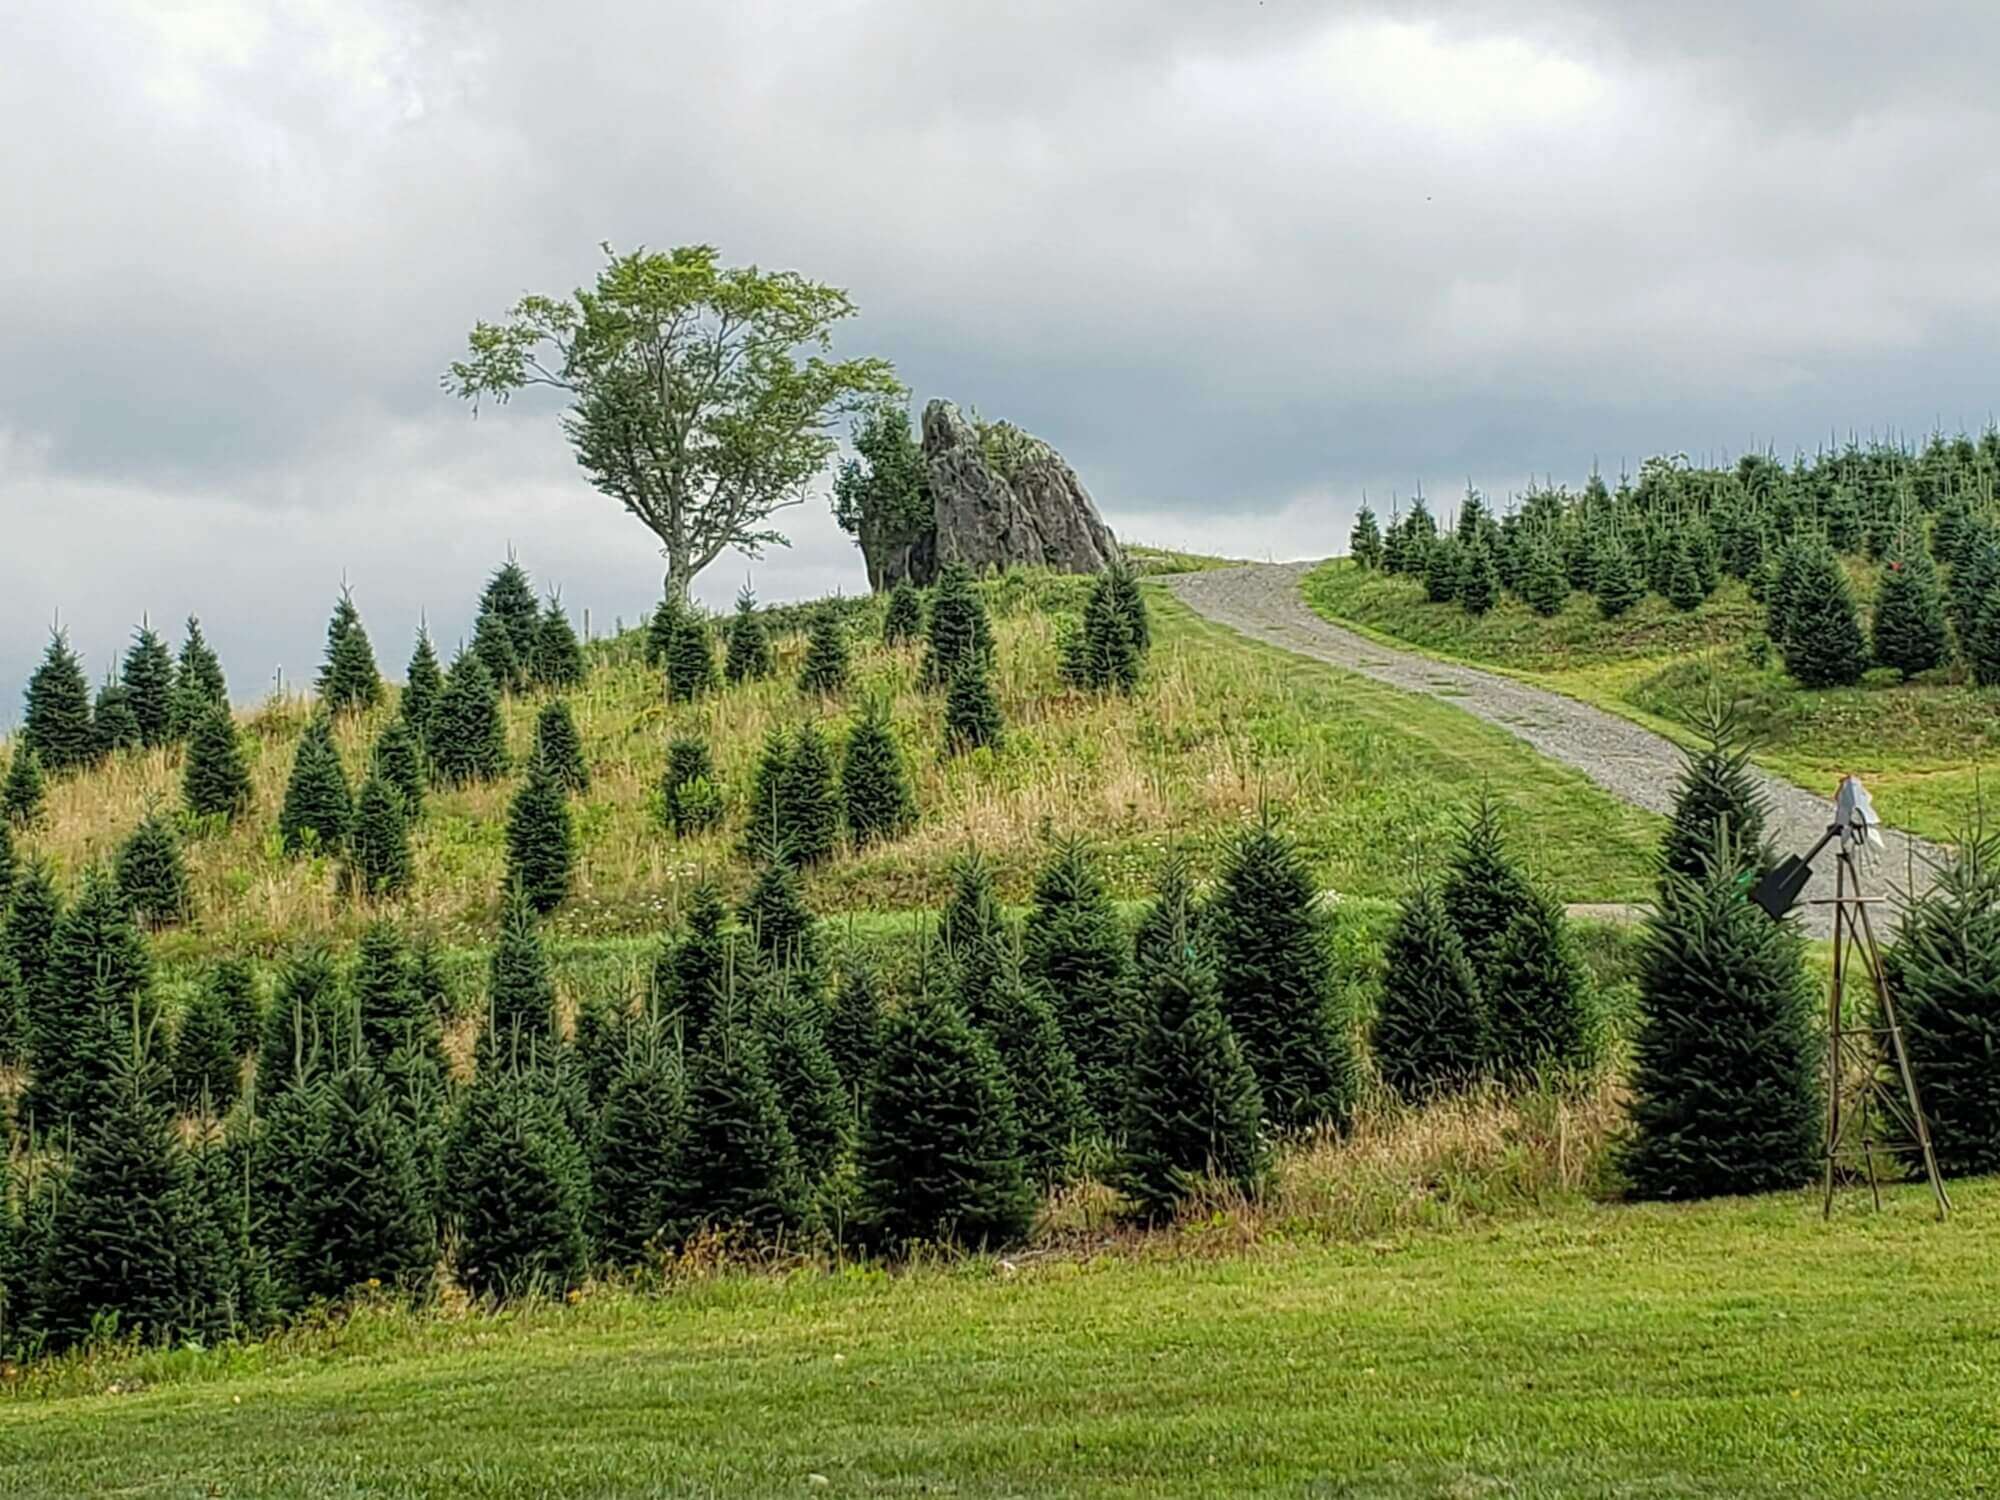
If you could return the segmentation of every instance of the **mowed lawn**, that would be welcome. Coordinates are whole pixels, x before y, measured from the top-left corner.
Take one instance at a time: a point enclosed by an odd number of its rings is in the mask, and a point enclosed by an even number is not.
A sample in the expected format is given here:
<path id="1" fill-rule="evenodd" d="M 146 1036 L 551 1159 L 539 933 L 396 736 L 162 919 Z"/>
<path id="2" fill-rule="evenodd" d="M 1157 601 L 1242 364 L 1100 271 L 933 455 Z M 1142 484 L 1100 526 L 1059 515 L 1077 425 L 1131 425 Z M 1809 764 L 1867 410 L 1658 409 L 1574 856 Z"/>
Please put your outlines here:
<path id="1" fill-rule="evenodd" d="M 99 1363 L 65 1377 L 89 1393 L 0 1399 L 0 1494 L 50 1496 L 625 1496 L 724 1494 L 1547 1496 L 1971 1496 L 2000 1490 L 2000 1182 L 1959 1184 L 1955 1219 L 1937 1225 L 1921 1192 L 1901 1189 L 1880 1216 L 1852 1197 L 1823 1225 L 1814 1194 L 1678 1208 L 1583 1207 L 1490 1228 L 1338 1247 L 1305 1240 L 1209 1253 L 1199 1231 L 1152 1250 L 1007 1267 L 723 1278 L 650 1299 L 612 1293 L 499 1318 L 371 1316 L 267 1350 Z"/>

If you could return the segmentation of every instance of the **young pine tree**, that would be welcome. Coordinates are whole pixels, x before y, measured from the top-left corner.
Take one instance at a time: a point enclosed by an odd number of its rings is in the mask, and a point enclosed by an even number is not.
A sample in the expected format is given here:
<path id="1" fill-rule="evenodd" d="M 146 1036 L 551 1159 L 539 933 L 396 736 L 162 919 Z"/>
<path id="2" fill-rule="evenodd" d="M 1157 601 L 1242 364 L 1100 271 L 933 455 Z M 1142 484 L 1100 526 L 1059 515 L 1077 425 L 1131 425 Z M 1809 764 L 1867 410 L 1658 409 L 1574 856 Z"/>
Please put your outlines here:
<path id="1" fill-rule="evenodd" d="M 814 1191 L 834 1173 L 845 1158 L 851 1143 L 851 1112 L 845 1084 L 825 1039 L 820 1006 L 811 987 L 791 976 L 781 976 L 770 984 L 768 996 L 756 1007 L 754 1022 L 763 1044 L 768 1074 L 785 1111 L 806 1190 Z"/>
<path id="2" fill-rule="evenodd" d="M 23 995 L 31 999 L 41 992 L 52 954 L 55 933 L 64 910 L 48 864 L 36 858 L 27 862 L 13 878 L 4 921 L 0 921 L 0 956 L 11 961 L 23 987 Z"/>
<path id="3" fill-rule="evenodd" d="M 490 620 L 506 640 L 513 671 L 503 676 L 495 666 L 495 675 L 506 691 L 518 691 L 528 684 L 542 620 L 532 580 L 510 552 L 506 562 L 491 575 L 479 602 L 479 619 Z"/>
<path id="4" fill-rule="evenodd" d="M 952 562 L 941 570 L 931 603 L 927 631 L 927 648 L 922 675 L 925 687 L 936 688 L 954 684 L 962 668 L 975 667 L 983 674 L 993 657 L 992 631 L 969 570 L 961 563 Z"/>
<path id="5" fill-rule="evenodd" d="M 676 838 L 695 837 L 722 822 L 726 809 L 707 744 L 699 739 L 685 737 L 674 740 L 668 747 L 667 766 L 661 781 L 661 808 L 663 819 Z"/>
<path id="6" fill-rule="evenodd" d="M 982 747 L 998 748 L 1004 735 L 1004 719 L 986 669 L 978 663 L 968 662 L 952 677 L 945 707 L 945 742 L 947 753 L 960 754 Z"/>
<path id="7" fill-rule="evenodd" d="M 227 1114 L 237 1100 L 241 1086 L 242 1058 L 236 1044 L 233 1019 L 226 1011 L 223 998 L 212 986 L 203 986 L 190 1001 L 182 1017 L 174 1043 L 172 1071 L 173 1096 L 180 1109 L 189 1112 L 206 1111 L 218 1119 Z"/>
<path id="8" fill-rule="evenodd" d="M 1128 635 L 1138 656 L 1142 658 L 1149 652 L 1151 643 L 1151 624 L 1137 573 L 1121 552 L 1107 565 L 1105 573 L 1113 604 L 1125 620 Z"/>
<path id="9" fill-rule="evenodd" d="M 799 686 L 801 693 L 825 697 L 841 694 L 846 690 L 849 672 L 849 650 L 845 620 L 834 608 L 823 608 L 815 614 L 809 631 L 807 648 L 800 671 Z"/>
<path id="10" fill-rule="evenodd" d="M 1905 680 L 1943 664 L 1949 657 L 1950 645 L 1942 594 L 1930 553 L 1919 545 L 1908 546 L 1884 565 L 1880 576 L 1872 623 L 1872 651 L 1875 664 L 1895 668 Z"/>
<path id="11" fill-rule="evenodd" d="M 447 787 L 491 782 L 504 774 L 509 759 L 496 681 L 477 655 L 467 651 L 454 662 L 428 726 L 426 743 L 433 775 Z"/>
<path id="12" fill-rule="evenodd" d="M 365 929 L 357 947 L 351 983 L 360 1048 L 364 1059 L 379 1067 L 399 1050 L 407 1050 L 443 1066 L 439 1020 L 431 1001 L 418 989 L 410 956 L 395 925 L 378 920 Z"/>
<path id="13" fill-rule="evenodd" d="M 643 1260 L 668 1229 L 672 1210 L 668 1188 L 677 1166 L 685 1107 L 681 1074 L 658 1039 L 643 1035 L 625 1049 L 607 1091 L 593 1144 L 592 1176 L 595 1193 L 595 1217 L 600 1254 L 613 1265 L 630 1266 Z"/>
<path id="14" fill-rule="evenodd" d="M 915 798 L 884 699 L 872 699 L 846 738 L 841 765 L 841 786 L 849 832 L 857 847 L 895 840 L 915 825 L 917 818 Z"/>
<path id="15" fill-rule="evenodd" d="M 151 812 L 140 823 L 119 850 L 113 871 L 119 892 L 134 919 L 147 929 L 158 930 L 181 924 L 192 915 L 192 890 L 179 840 L 171 822 L 158 812 Z"/>
<path id="16" fill-rule="evenodd" d="M 765 962 L 773 969 L 795 971 L 805 976 L 818 973 L 817 921 L 806 902 L 800 877 L 792 865 L 773 857 L 763 863 L 737 915 Z"/>
<path id="17" fill-rule="evenodd" d="M 1549 542 L 1536 542 L 1530 550 L 1522 582 L 1523 599 L 1537 615 L 1547 618 L 1560 614 L 1566 603 L 1570 592 L 1570 582 L 1557 549 Z"/>
<path id="18" fill-rule="evenodd" d="M 893 648 L 914 643 L 924 632 L 922 601 L 918 590 L 908 578 L 903 578 L 891 589 L 884 616 L 883 641 L 886 646 Z"/>
<path id="19" fill-rule="evenodd" d="M 1023 972 L 1054 1012 L 1076 1064 L 1090 1108 L 1102 1120 L 1118 1119 L 1133 1036 L 1135 997 L 1128 936 L 1081 839 L 1060 840 L 1039 873 L 1024 936 Z"/>
<path id="20" fill-rule="evenodd" d="M 336 853 L 342 849 L 353 815 L 353 801 L 345 771 L 333 739 L 331 718 L 322 712 L 313 717 L 299 741 L 278 822 L 283 847 L 287 853 L 312 852 Z"/>
<path id="21" fill-rule="evenodd" d="M 1601 1053 L 1602 1029 L 1589 975 L 1575 949 L 1562 906 L 1542 892 L 1531 892 L 1525 904 L 1511 917 L 1482 982 L 1488 1002 L 1494 1070 L 1504 1079 L 1521 1082 L 1586 1072 L 1595 1066 Z"/>
<path id="22" fill-rule="evenodd" d="M 456 1233 L 458 1278 L 477 1296 L 505 1298 L 535 1291 L 558 1294 L 582 1281 L 589 1261 L 588 1218 L 592 1196 L 587 1158 L 546 1083 L 527 1066 L 484 1067 L 465 1096 L 444 1151 L 442 1175 L 448 1188 L 447 1209 Z"/>
<path id="23" fill-rule="evenodd" d="M 719 890 L 712 882 L 702 881 L 690 895 L 684 932 L 663 946 L 654 967 L 652 1009 L 664 1020 L 678 1018 L 684 1039 L 698 1038 L 710 1021 L 727 980 L 731 953 L 731 934 L 725 931 L 730 914 Z"/>
<path id="24" fill-rule="evenodd" d="M 318 694 L 330 712 L 336 714 L 350 710 L 372 708 L 381 700 L 383 689 L 373 650 L 349 589 L 344 586 L 328 626 L 325 656 L 317 683 Z"/>
<path id="25" fill-rule="evenodd" d="M 992 950 L 974 962 L 960 962 L 956 972 L 961 1012 L 979 1015 L 978 1027 L 1002 1063 L 1014 1103 L 1023 1161 L 1032 1182 L 1051 1185 L 1072 1175 L 1081 1144 L 1095 1134 L 1098 1123 L 1057 1016 L 1044 989 L 1026 983 L 1012 939 L 997 930 L 981 934 L 978 943 Z M 975 976 L 982 981 L 979 991 L 972 991 Z"/>
<path id="26" fill-rule="evenodd" d="M 1317 887 L 1307 863 L 1267 817 L 1240 834 L 1232 843 L 1208 910 L 1208 932 L 1225 1016 L 1259 1082 L 1268 1119 L 1281 1130 L 1307 1129 L 1323 1124 L 1346 1126 L 1358 1096 L 1361 1076 L 1347 1017 L 1337 1005 L 1333 959 L 1316 909 Z"/>
<path id="27" fill-rule="evenodd" d="M 1428 544 L 1423 557 L 1423 575 L 1427 601 L 1434 604 L 1445 604 L 1457 601 L 1465 570 L 1465 548 L 1453 537 L 1445 535 Z"/>
<path id="28" fill-rule="evenodd" d="M 1805 970 L 1802 938 L 1790 922 L 1774 922 L 1741 894 L 1740 879 L 1751 867 L 1726 843 L 1699 879 L 1667 873 L 1660 900 L 1645 925 L 1630 1112 L 1632 1132 L 1619 1163 L 1634 1197 L 1682 1199 L 1793 1188 L 1809 1181 L 1818 1162 L 1823 1124 L 1819 1045 L 1812 1023 L 1813 989 Z"/>
<path id="29" fill-rule="evenodd" d="M 1094 582 L 1079 631 L 1066 643 L 1061 672 L 1067 682 L 1086 691 L 1130 693 L 1137 684 L 1140 666 L 1138 645 L 1132 636 L 1130 619 L 1114 591 L 1110 573 L 1104 573 Z"/>
<path id="30" fill-rule="evenodd" d="M 706 1228 L 736 1229 L 763 1239 L 794 1226 L 800 1221 L 805 1186 L 784 1103 L 773 1083 L 763 1042 L 743 1013 L 742 996 L 732 993 L 720 997 L 712 1023 L 702 1032 L 689 1056 L 684 1135 L 664 1197 L 668 1238 L 681 1243 Z"/>
<path id="31" fill-rule="evenodd" d="M 506 1058 L 533 1048 L 548 1050 L 557 1038 L 556 993 L 548 956 L 537 922 L 536 911 L 523 889 L 513 888 L 505 899 L 499 936 L 492 953 L 489 973 L 488 1032 L 482 1040 L 482 1056 Z"/>
<path id="32" fill-rule="evenodd" d="M 1359 567 L 1373 571 L 1383 566 L 1383 542 L 1377 518 L 1373 510 L 1364 502 L 1358 512 L 1349 540 L 1350 555 Z"/>
<path id="33" fill-rule="evenodd" d="M 587 678 L 587 668 L 581 645 L 567 615 L 563 610 L 558 597 L 551 594 L 536 626 L 530 667 L 535 684 L 545 689 L 566 691 L 581 687 Z"/>
<path id="34" fill-rule="evenodd" d="M 1407 898 L 1385 953 L 1385 977 L 1373 1035 L 1373 1052 L 1383 1082 L 1404 1099 L 1417 1101 L 1466 1087 L 1484 1076 L 1491 1051 L 1490 1013 L 1474 969 L 1436 891 L 1421 885 Z"/>
<path id="35" fill-rule="evenodd" d="M 1666 596 L 1670 605 L 1678 611 L 1689 612 L 1699 607 L 1706 599 L 1701 572 L 1697 560 L 1686 536 L 1677 534 L 1672 541 L 1667 576 Z"/>
<path id="36" fill-rule="evenodd" d="M 1752 867 L 1761 870 L 1770 863 L 1765 831 L 1770 803 L 1750 762 L 1750 750 L 1735 709 L 1713 697 L 1693 716 L 1692 725 L 1700 740 L 1699 748 L 1683 752 L 1683 767 L 1660 857 L 1665 874 L 1698 881 L 1719 855 L 1725 832 L 1728 845 Z"/>
<path id="37" fill-rule="evenodd" d="M 1821 543 L 1807 549 L 1784 608 L 1786 633 L 1782 645 L 1786 669 L 1801 685 L 1812 688 L 1852 685 L 1860 679 L 1868 664 L 1868 653 L 1855 600 L 1844 568 L 1830 546 Z"/>
<path id="38" fill-rule="evenodd" d="M 152 749 L 173 742 L 174 663 L 166 644 L 148 623 L 142 622 L 124 659 L 120 679 L 143 745 Z"/>
<path id="39" fill-rule="evenodd" d="M 694 610 L 685 610 L 675 619 L 665 661 L 666 684 L 670 702 L 692 702 L 715 691 L 718 679 L 708 621 Z"/>
<path id="40" fill-rule="evenodd" d="M 187 619 L 184 638 L 174 673 L 169 732 L 175 741 L 185 740 L 212 708 L 228 709 L 229 701 L 226 679 L 217 655 L 207 642 L 197 617 L 190 615 Z"/>
<path id="41" fill-rule="evenodd" d="M 342 1000 L 334 968 L 326 953 L 315 946 L 302 946 L 288 957 L 271 1001 L 264 1009 L 256 1056 L 256 1083 L 259 1097 L 274 1101 L 288 1086 L 313 1084 L 332 1064 L 336 1047 L 347 1043 L 353 1032 L 352 1013 Z"/>
<path id="42" fill-rule="evenodd" d="M 1491 547 L 1480 541 L 1465 550 L 1456 596 L 1466 613 L 1479 617 L 1489 612 L 1499 603 L 1501 584 L 1497 564 Z"/>
<path id="43" fill-rule="evenodd" d="M 43 661 L 31 677 L 26 692 L 24 718 L 15 751 L 33 750 L 43 771 L 58 775 L 89 767 L 100 758 L 92 718 L 91 698 L 80 660 L 70 647 L 65 631 L 53 631 Z"/>
<path id="44" fill-rule="evenodd" d="M 370 755 L 370 778 L 380 778 L 398 795 L 407 821 L 415 821 L 423 811 L 427 774 L 421 742 L 404 719 L 399 717 L 387 723 L 378 736 Z"/>
<path id="45" fill-rule="evenodd" d="M 836 847 L 843 810 L 840 786 L 830 745 L 816 724 L 808 722 L 798 729 L 777 781 L 778 831 L 788 858 L 798 866 L 812 866 L 831 856 Z"/>
<path id="46" fill-rule="evenodd" d="M 100 868 L 87 871 L 79 897 L 55 922 L 43 962 L 15 953 L 24 977 L 40 971 L 28 990 L 32 1070 L 24 1107 L 41 1128 L 58 1128 L 67 1120 L 82 1120 L 91 1109 L 103 1082 L 139 1048 L 149 1069 L 167 1040 L 157 1025 L 150 955 L 112 878 Z M 22 914 L 22 893 L 17 890 L 10 929 Z"/>
<path id="47" fill-rule="evenodd" d="M 92 727 L 97 752 L 100 758 L 110 756 L 122 751 L 136 749 L 142 745 L 143 737 L 137 716 L 133 711 L 128 690 L 120 683 L 108 679 L 98 690 L 93 710 Z"/>
<path id="48" fill-rule="evenodd" d="M 234 721 L 227 707 L 210 707 L 203 712 L 190 733 L 183 774 L 183 803 L 190 817 L 232 821 L 250 806 L 253 793 L 248 771 L 244 763 Z"/>
<path id="49" fill-rule="evenodd" d="M 864 960 L 851 956 L 841 966 L 825 1028 L 826 1044 L 845 1084 L 850 1106 L 861 1092 L 878 1047 L 884 1007 L 875 970 Z"/>
<path id="50" fill-rule="evenodd" d="M 1021 1152 L 1019 1129 L 1003 1066 L 988 1043 L 947 998 L 924 994 L 897 1010 L 884 1022 L 879 1053 L 869 1075 L 858 1154 L 862 1219 L 876 1242 L 889 1247 L 951 1242 L 971 1248 L 1004 1246 L 1022 1239 L 1030 1226 L 1035 1204 Z"/>
<path id="51" fill-rule="evenodd" d="M 1469 815 L 1461 820 L 1458 841 L 1438 898 L 1448 920 L 1457 933 L 1477 979 L 1486 987 L 1504 934 L 1515 913 L 1533 900 L 1532 884 L 1507 855 L 1500 827 L 1500 804 L 1486 788 Z"/>
<path id="52" fill-rule="evenodd" d="M 263 1016 L 263 1006 L 250 965 L 242 958 L 229 957 L 218 961 L 208 975 L 203 987 L 205 993 L 212 994 L 227 1023 L 227 1033 L 232 1053 L 240 1058 L 255 1049 L 260 1035 Z"/>
<path id="53" fill-rule="evenodd" d="M 325 1130 L 302 1167 L 298 1195 L 300 1210 L 287 1260 L 298 1293 L 308 1300 L 337 1299 L 367 1282 L 409 1294 L 427 1289 L 437 1261 L 437 1245 L 424 1180 L 407 1126 L 392 1107 L 389 1093 L 377 1068 L 364 1060 L 331 1075 L 324 1088 Z"/>
<path id="54" fill-rule="evenodd" d="M 1616 540 L 1605 542 L 1596 554 L 1594 592 L 1601 617 L 1608 620 L 1620 618 L 1643 599 L 1645 592 L 1644 582 L 1628 550 Z"/>
<path id="55" fill-rule="evenodd" d="M 15 828 L 29 828 L 39 821 L 46 803 L 46 787 L 38 753 L 32 745 L 19 742 L 10 761 L 6 780 L 0 787 L 0 820 Z"/>
<path id="56" fill-rule="evenodd" d="M 728 629 L 723 675 L 730 684 L 761 680 L 771 675 L 775 665 L 772 647 L 761 615 L 757 612 L 755 595 L 747 583 L 738 595 Z"/>
<path id="57" fill-rule="evenodd" d="M 581 795 L 588 792 L 590 779 L 580 736 L 566 700 L 556 699 L 546 704 L 537 716 L 535 754 L 545 763 L 564 790 Z"/>
<path id="58" fill-rule="evenodd" d="M 644 657 L 647 667 L 663 671 L 667 667 L 678 622 L 687 607 L 671 592 L 667 592 L 647 619 L 644 629 Z"/>
<path id="59" fill-rule="evenodd" d="M 426 625 L 420 625 L 418 636 L 406 673 L 406 680 L 399 702 L 399 716 L 422 745 L 428 745 L 433 717 L 443 696 L 445 683 L 436 652 Z"/>
<path id="60" fill-rule="evenodd" d="M 747 857 L 757 859 L 772 841 L 783 842 L 785 815 L 782 790 L 791 756 L 791 738 L 781 727 L 773 726 L 767 730 L 753 773 L 749 790 L 746 825 L 740 847 Z"/>

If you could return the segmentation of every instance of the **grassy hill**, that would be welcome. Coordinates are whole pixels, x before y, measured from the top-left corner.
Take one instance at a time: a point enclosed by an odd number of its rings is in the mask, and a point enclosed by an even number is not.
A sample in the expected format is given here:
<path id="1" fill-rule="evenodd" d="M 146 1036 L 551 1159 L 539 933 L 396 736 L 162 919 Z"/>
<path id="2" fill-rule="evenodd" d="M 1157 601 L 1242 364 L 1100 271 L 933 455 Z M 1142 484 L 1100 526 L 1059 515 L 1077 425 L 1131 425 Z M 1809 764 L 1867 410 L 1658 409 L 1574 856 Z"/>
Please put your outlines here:
<path id="1" fill-rule="evenodd" d="M 1959 669 L 1942 669 L 1905 683 L 1879 670 L 1854 687 L 1808 691 L 1787 676 L 1765 636 L 1764 612 L 1739 581 L 1728 579 L 1706 603 L 1684 614 L 1653 594 L 1616 621 L 1604 621 L 1590 596 L 1576 592 L 1558 615 L 1544 619 L 1510 595 L 1487 615 L 1474 617 L 1454 604 L 1428 604 L 1421 581 L 1366 570 L 1343 558 L 1308 574 L 1303 590 L 1311 607 L 1330 620 L 1440 656 L 1513 673 L 1673 735 L 1685 734 L 1686 718 L 1712 687 L 1741 705 L 1759 763 L 1807 788 L 1830 794 L 1842 774 L 1856 773 L 1867 783 L 1884 818 L 1921 834 L 1949 842 L 1980 812 L 1984 774 L 2000 751 L 2000 694 L 1973 685 Z M 1864 608 L 1873 591 L 1873 572 L 1850 562 L 1850 577 Z"/>

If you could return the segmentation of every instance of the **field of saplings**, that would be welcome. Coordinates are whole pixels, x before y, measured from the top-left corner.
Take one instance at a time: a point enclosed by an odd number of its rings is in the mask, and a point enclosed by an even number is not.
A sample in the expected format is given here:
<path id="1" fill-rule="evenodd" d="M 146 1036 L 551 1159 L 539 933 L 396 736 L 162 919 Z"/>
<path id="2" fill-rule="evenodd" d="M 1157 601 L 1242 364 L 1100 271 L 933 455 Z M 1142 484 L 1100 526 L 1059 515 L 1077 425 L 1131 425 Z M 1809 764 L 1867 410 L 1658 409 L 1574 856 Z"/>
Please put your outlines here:
<path id="1" fill-rule="evenodd" d="M 1574 1194 L 1680 1200 L 1800 1186 L 1816 1171 L 1822 1122 L 1815 984 L 1804 939 L 1743 901 L 1744 876 L 1771 859 L 1736 722 L 1722 714 L 1689 752 L 1678 812 L 1664 827 L 1459 713 L 1224 637 L 1119 566 L 1095 578 L 945 573 L 933 589 L 710 617 L 669 598 L 637 629 L 588 643 L 511 559 L 488 580 L 471 640 L 449 657 L 420 637 L 400 685 L 385 681 L 354 597 L 338 598 L 315 694 L 238 710 L 195 621 L 175 647 L 146 627 L 100 690 L 63 637 L 52 638 L 7 751 L 0 849 L 0 1085 L 7 1144 L 0 1212 L 0 1351 L 26 1362 L 79 1347 L 241 1339 L 360 1300 L 514 1302 L 740 1261 L 818 1264 L 1169 1236 L 1222 1222 L 1361 1234 Z M 1908 922 L 1894 954 L 1914 1061 L 1948 1172 L 2000 1170 L 2000 1088 L 1990 1063 L 2000 985 L 1999 854 L 1975 838 Z M 1643 897 L 1653 912 L 1635 933 L 1577 928 L 1565 903 Z M 1464 555 L 1498 567 L 1476 517 Z"/>

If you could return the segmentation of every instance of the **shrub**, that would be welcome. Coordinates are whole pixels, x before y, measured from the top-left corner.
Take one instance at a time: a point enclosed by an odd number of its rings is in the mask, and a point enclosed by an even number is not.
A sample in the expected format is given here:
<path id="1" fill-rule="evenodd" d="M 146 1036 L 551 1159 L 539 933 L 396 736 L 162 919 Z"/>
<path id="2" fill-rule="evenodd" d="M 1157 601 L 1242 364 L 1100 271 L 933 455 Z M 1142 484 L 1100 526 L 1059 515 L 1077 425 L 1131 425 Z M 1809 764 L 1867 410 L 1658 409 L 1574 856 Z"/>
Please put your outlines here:
<path id="1" fill-rule="evenodd" d="M 916 800 L 890 720 L 886 701 L 872 699 L 846 738 L 841 767 L 841 789 L 849 831 L 856 847 L 897 839 L 917 822 Z"/>
<path id="2" fill-rule="evenodd" d="M 279 832 L 286 853 L 309 851 L 338 852 L 343 846 L 353 814 L 353 802 L 345 771 L 334 743 L 330 717 L 316 713 L 299 741 L 279 818 Z"/>
<path id="3" fill-rule="evenodd" d="M 344 586 L 328 626 L 324 662 L 317 681 L 318 695 L 331 713 L 374 707 L 382 698 L 382 686 L 371 645 L 349 590 Z"/>
<path id="4" fill-rule="evenodd" d="M 1468 1086 L 1484 1075 L 1491 1048 L 1489 1012 L 1471 963 L 1436 891 L 1421 885 L 1407 899 L 1385 950 L 1385 976 L 1373 1034 L 1374 1057 L 1384 1083 L 1405 1099 L 1418 1100 Z"/>
<path id="5" fill-rule="evenodd" d="M 192 909 L 191 888 L 179 840 L 170 822 L 156 812 L 147 814 L 119 850 L 115 865 L 115 881 L 127 908 L 139 923 L 155 930 L 177 925 L 189 919 Z"/>
<path id="6" fill-rule="evenodd" d="M 545 704 L 537 716 L 535 753 L 548 768 L 557 782 L 565 791 L 580 794 L 588 792 L 590 779 L 580 736 L 566 700 L 557 699 Z"/>
<path id="7" fill-rule="evenodd" d="M 477 655 L 465 652 L 454 663 L 431 718 L 426 741 L 433 775 L 444 785 L 456 786 L 494 781 L 505 772 L 508 760 L 505 734 L 495 679 Z"/>
<path id="8" fill-rule="evenodd" d="M 761 680 L 774 671 L 774 656 L 768 633 L 756 608 L 755 596 L 747 583 L 737 596 L 735 610 L 728 628 L 724 667 L 724 677 L 731 684 Z"/>
<path id="9" fill-rule="evenodd" d="M 849 650 L 844 622 L 838 612 L 828 609 L 814 616 L 799 679 L 800 692 L 808 694 L 836 695 L 845 691 L 849 672 Z"/>

